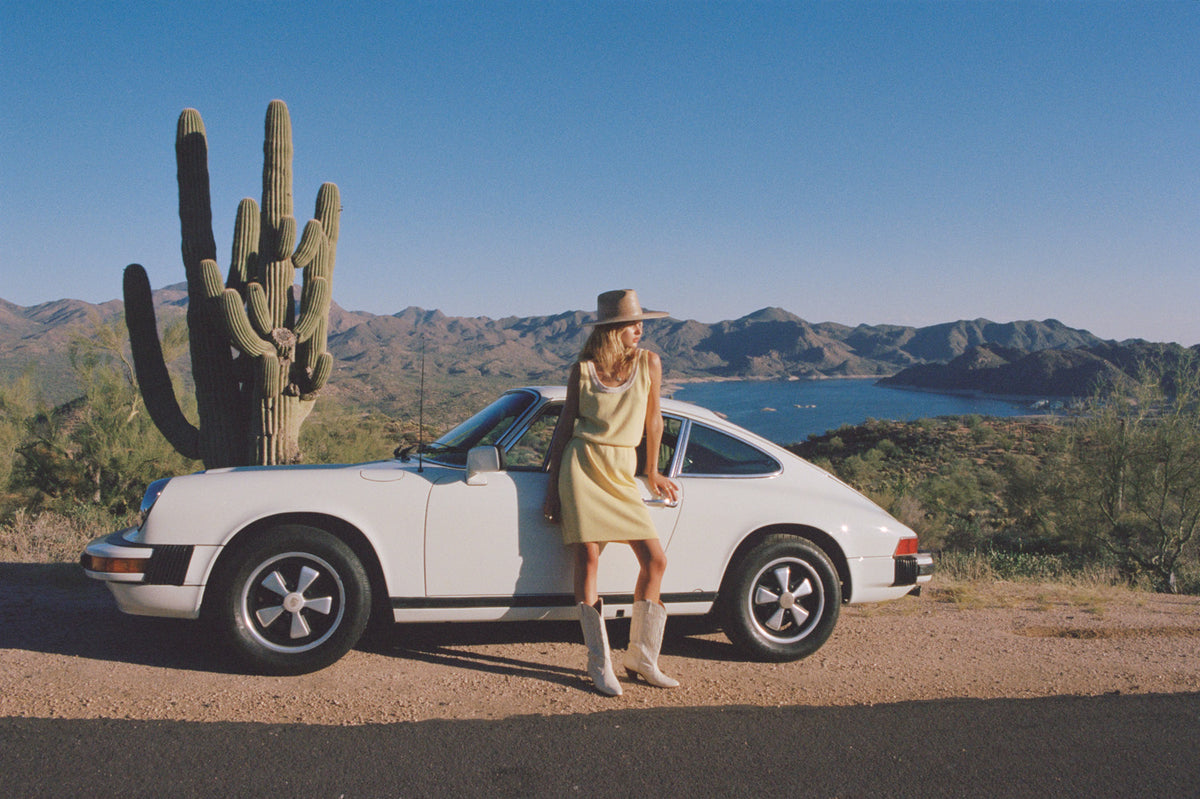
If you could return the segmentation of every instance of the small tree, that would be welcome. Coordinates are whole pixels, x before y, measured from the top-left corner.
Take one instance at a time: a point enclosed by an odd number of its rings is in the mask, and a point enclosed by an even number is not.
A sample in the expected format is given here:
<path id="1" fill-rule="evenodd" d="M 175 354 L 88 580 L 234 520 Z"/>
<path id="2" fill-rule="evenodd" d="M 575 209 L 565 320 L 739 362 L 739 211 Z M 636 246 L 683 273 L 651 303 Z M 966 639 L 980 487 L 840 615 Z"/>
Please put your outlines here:
<path id="1" fill-rule="evenodd" d="M 148 482 L 167 473 L 186 471 L 189 465 L 156 432 L 139 395 L 127 351 L 123 347 L 119 321 L 95 325 L 89 336 L 77 336 L 70 345 L 70 363 L 85 394 L 57 408 L 35 411 L 26 420 L 23 440 L 17 448 L 20 458 L 14 469 L 14 487 L 30 494 L 31 506 L 69 512 L 81 505 L 96 506 L 121 517 L 136 508 L 137 499 Z M 169 341 L 180 337 L 171 329 L 165 337 Z"/>
<path id="2" fill-rule="evenodd" d="M 1161 366 L 1144 367 L 1136 383 L 1127 387 L 1113 387 L 1092 398 L 1075 428 L 1074 450 L 1079 468 L 1076 475 L 1077 522 L 1090 526 L 1092 535 L 1116 559 L 1120 570 L 1130 578 L 1148 577 L 1158 591 L 1175 592 L 1176 573 L 1200 524 L 1200 363 L 1191 357 L 1169 371 Z"/>
<path id="3" fill-rule="evenodd" d="M 4 496 L 4 501 L 0 503 L 0 519 L 6 515 L 10 505 L 7 494 L 15 463 L 19 457 L 19 449 L 25 438 L 28 420 L 32 416 L 37 405 L 34 387 L 32 366 L 16 379 L 0 386 L 0 496 Z"/>

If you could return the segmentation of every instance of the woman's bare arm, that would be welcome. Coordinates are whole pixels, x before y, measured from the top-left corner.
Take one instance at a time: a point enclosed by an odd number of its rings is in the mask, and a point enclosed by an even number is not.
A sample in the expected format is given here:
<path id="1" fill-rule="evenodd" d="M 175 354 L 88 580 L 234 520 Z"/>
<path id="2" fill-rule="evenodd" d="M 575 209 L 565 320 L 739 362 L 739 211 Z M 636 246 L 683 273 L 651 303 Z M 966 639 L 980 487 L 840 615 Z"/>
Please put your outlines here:
<path id="1" fill-rule="evenodd" d="M 548 520 L 556 521 L 559 519 L 560 503 L 558 491 L 559 474 L 563 452 L 573 433 L 575 420 L 578 415 L 579 403 L 579 381 L 581 370 L 579 363 L 575 363 L 570 371 L 568 379 L 566 399 L 552 437 L 549 454 L 547 492 L 544 504 L 544 513 Z"/>
<path id="2" fill-rule="evenodd" d="M 648 352 L 647 362 L 650 370 L 651 383 L 647 406 L 645 426 L 646 444 L 646 461 L 645 472 L 651 491 L 657 496 L 664 496 L 672 501 L 677 500 L 678 490 L 676 484 L 661 474 L 658 469 L 658 455 L 660 450 L 664 428 L 661 412 L 661 402 L 660 397 L 662 378 L 662 366 L 660 357 L 656 353 Z"/>

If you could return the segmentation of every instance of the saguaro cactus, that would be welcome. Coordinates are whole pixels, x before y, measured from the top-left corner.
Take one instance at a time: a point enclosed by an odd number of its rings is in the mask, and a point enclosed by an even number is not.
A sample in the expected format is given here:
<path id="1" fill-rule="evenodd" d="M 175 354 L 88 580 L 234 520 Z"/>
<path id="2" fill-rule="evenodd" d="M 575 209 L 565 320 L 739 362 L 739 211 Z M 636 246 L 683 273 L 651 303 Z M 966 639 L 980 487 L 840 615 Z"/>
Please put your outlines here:
<path id="1" fill-rule="evenodd" d="M 192 426 L 181 411 L 162 357 L 148 279 L 140 264 L 126 267 L 124 282 L 127 321 L 138 380 L 150 414 L 166 438 L 183 456 L 201 459 L 207 468 L 233 465 L 293 463 L 300 460 L 298 432 L 332 369 L 332 357 L 325 349 L 340 213 L 337 185 L 324 183 L 318 193 L 315 213 L 296 245 L 297 224 L 293 215 L 291 123 L 286 105 L 277 99 L 268 106 L 265 128 L 262 209 L 250 198 L 242 200 L 237 211 L 228 277 L 222 282 L 212 230 L 205 130 L 199 112 L 186 108 L 179 117 L 176 143 L 182 247 L 189 299 L 187 320 L 200 426 Z M 298 314 L 293 290 L 297 269 L 303 274 Z"/>

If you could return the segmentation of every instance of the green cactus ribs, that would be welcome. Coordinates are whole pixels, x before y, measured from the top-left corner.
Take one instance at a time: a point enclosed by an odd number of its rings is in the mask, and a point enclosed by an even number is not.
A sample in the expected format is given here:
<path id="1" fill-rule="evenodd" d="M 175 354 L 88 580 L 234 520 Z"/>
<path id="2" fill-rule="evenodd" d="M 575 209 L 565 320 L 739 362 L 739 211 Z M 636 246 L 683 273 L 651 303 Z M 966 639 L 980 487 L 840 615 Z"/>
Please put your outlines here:
<path id="1" fill-rule="evenodd" d="M 179 116 L 176 139 L 182 253 L 188 288 L 188 327 L 199 422 L 195 427 L 184 418 L 164 366 L 144 269 L 132 264 L 126 271 L 126 310 L 139 384 L 157 426 L 177 450 L 189 457 L 199 457 L 207 468 L 236 465 L 292 463 L 300 461 L 299 430 L 332 371 L 332 357 L 327 351 L 328 320 L 341 210 L 337 185 L 325 182 L 318 191 L 314 216 L 305 226 L 298 240 L 292 200 L 292 140 L 290 114 L 283 101 L 273 100 L 268 107 L 265 125 L 261 206 L 252 199 L 243 199 L 237 208 L 229 267 L 224 278 L 218 265 L 212 229 L 206 134 L 199 112 L 187 108 Z M 298 272 L 300 279 L 298 311 L 294 289 Z"/>

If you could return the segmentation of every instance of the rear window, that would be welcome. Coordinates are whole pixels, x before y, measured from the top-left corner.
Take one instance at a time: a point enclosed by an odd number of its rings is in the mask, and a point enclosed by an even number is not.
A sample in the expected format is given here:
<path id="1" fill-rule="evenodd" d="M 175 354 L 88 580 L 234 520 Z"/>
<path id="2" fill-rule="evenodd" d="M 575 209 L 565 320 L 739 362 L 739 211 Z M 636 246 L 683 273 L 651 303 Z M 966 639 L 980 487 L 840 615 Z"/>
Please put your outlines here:
<path id="1" fill-rule="evenodd" d="M 693 424 L 688 439 L 681 474 L 697 476 L 757 476 L 775 474 L 782 467 L 774 458 L 748 443 L 729 435 L 701 425 Z"/>

